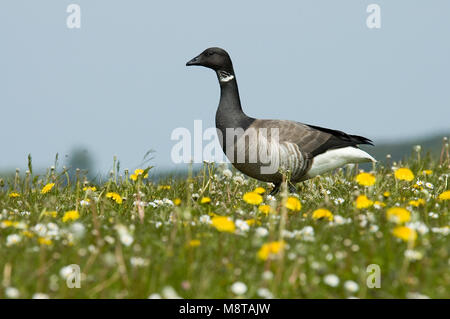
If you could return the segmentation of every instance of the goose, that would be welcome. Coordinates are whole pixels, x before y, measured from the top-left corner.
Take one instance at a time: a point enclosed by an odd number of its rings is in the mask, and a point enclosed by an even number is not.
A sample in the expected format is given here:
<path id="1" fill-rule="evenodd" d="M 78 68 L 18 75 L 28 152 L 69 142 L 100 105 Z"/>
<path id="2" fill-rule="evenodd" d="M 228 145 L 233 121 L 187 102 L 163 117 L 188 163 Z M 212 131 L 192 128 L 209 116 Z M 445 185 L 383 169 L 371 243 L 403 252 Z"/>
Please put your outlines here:
<path id="1" fill-rule="evenodd" d="M 220 99 L 215 118 L 217 133 L 222 150 L 235 168 L 246 175 L 261 181 L 273 183 L 272 196 L 278 192 L 284 176 L 289 173 L 289 192 L 296 192 L 296 184 L 350 163 L 377 162 L 372 156 L 357 146 L 361 144 L 374 145 L 371 140 L 361 136 L 347 134 L 341 131 L 321 127 L 288 120 L 257 119 L 247 116 L 242 109 L 236 78 L 231 58 L 225 50 L 217 47 L 211 47 L 187 62 L 185 66 L 202 66 L 215 71 L 220 85 Z"/>

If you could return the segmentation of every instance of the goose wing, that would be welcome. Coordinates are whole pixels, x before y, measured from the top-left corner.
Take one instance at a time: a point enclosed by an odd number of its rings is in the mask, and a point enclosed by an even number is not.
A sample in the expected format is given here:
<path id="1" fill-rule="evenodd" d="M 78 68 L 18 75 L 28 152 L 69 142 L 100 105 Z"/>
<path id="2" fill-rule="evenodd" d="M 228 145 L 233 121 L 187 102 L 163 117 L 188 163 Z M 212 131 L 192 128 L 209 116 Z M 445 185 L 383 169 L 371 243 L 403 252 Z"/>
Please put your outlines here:
<path id="1" fill-rule="evenodd" d="M 250 127 L 259 128 L 274 129 L 278 129 L 280 143 L 286 142 L 295 144 L 305 153 L 310 157 L 314 157 L 327 151 L 333 149 L 343 148 L 349 146 L 355 147 L 359 144 L 366 144 L 373 145 L 371 140 L 361 136 L 347 134 L 341 131 L 310 125 L 292 121 L 282 120 L 255 120 Z"/>

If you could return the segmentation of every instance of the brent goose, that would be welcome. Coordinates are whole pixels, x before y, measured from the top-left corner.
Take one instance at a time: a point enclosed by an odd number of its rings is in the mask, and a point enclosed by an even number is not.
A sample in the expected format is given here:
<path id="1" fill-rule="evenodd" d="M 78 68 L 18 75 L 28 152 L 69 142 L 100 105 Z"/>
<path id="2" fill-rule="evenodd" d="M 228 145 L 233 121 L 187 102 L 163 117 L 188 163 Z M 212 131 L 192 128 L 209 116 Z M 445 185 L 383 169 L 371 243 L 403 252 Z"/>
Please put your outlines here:
<path id="1" fill-rule="evenodd" d="M 229 54 L 221 48 L 213 47 L 206 50 L 185 64 L 188 66 L 197 65 L 206 67 L 216 71 L 221 90 L 220 100 L 215 119 L 219 140 L 223 150 L 232 164 L 241 172 L 256 179 L 267 182 L 272 182 L 275 186 L 271 194 L 277 193 L 282 182 L 283 178 L 282 170 L 289 170 L 290 179 L 289 191 L 295 191 L 295 183 L 303 181 L 350 163 L 377 162 L 372 156 L 358 148 L 357 144 L 368 144 L 373 145 L 372 141 L 364 137 L 347 134 L 341 131 L 285 120 L 271 120 L 251 118 L 244 113 L 242 109 L 235 75 Z M 276 170 L 268 169 L 269 166 L 273 168 L 272 162 L 277 162 Z M 261 148 L 268 152 L 258 153 L 256 148 Z M 270 153 L 268 160 L 261 155 Z M 251 152 L 257 153 L 256 159 L 252 156 Z M 227 133 L 234 131 L 231 137 Z M 252 133 L 257 139 L 251 139 Z"/>

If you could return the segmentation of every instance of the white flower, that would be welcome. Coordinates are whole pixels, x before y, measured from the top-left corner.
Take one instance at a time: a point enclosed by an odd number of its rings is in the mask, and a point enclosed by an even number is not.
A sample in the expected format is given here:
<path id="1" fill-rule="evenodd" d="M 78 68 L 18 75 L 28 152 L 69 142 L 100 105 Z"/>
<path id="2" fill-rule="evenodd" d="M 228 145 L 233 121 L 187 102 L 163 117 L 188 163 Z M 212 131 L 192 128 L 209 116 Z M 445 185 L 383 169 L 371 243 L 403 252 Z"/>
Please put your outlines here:
<path id="1" fill-rule="evenodd" d="M 209 215 L 201 215 L 199 219 L 200 222 L 204 224 L 209 224 L 211 223 L 211 219 Z"/>
<path id="2" fill-rule="evenodd" d="M 163 198 L 163 200 L 162 200 L 164 204 L 171 206 L 175 206 L 174 205 L 173 201 L 167 198 Z"/>
<path id="3" fill-rule="evenodd" d="M 232 177 L 232 171 L 228 169 L 224 169 L 222 173 L 225 177 L 230 178 Z"/>
<path id="4" fill-rule="evenodd" d="M 157 228 L 160 228 L 162 226 L 162 222 L 159 221 L 155 223 L 155 227 Z"/>
<path id="5" fill-rule="evenodd" d="M 274 297 L 273 296 L 269 289 L 265 288 L 259 288 L 257 291 L 257 295 L 262 298 L 270 299 Z"/>
<path id="6" fill-rule="evenodd" d="M 333 274 L 327 274 L 323 279 L 324 283 L 329 286 L 333 287 L 337 287 L 338 286 L 340 281 L 338 276 L 337 276 Z"/>
<path id="7" fill-rule="evenodd" d="M 47 294 L 43 293 L 35 293 L 34 295 L 33 293 L 32 299 L 49 299 L 49 296 Z"/>
<path id="8" fill-rule="evenodd" d="M 242 176 L 238 175 L 233 177 L 233 181 L 237 184 L 241 185 L 244 184 L 244 178 Z"/>
<path id="9" fill-rule="evenodd" d="M 6 297 L 12 299 L 19 298 L 20 294 L 19 290 L 17 288 L 13 287 L 8 287 L 5 289 L 5 293 Z"/>
<path id="10" fill-rule="evenodd" d="M 80 203 L 81 206 L 88 206 L 89 205 L 89 201 L 87 200 L 81 200 Z"/>
<path id="11" fill-rule="evenodd" d="M 266 228 L 262 227 L 257 227 L 255 231 L 257 236 L 262 237 L 263 237 L 267 236 L 269 232 L 268 231 Z"/>
<path id="12" fill-rule="evenodd" d="M 413 261 L 422 259 L 423 255 L 421 252 L 414 250 L 410 249 L 406 249 L 404 253 L 405 258 L 406 258 Z"/>
<path id="13" fill-rule="evenodd" d="M 434 227 L 430 230 L 434 233 L 436 233 L 441 234 L 445 236 L 449 234 L 450 232 L 450 227 L 446 226 L 444 227 Z"/>
<path id="14" fill-rule="evenodd" d="M 275 197 L 271 195 L 267 195 L 267 199 L 270 201 L 276 201 L 276 197 Z"/>
<path id="15" fill-rule="evenodd" d="M 121 241 L 123 245 L 128 246 L 129 246 L 133 243 L 134 239 L 130 233 L 129 232 L 126 226 L 119 224 L 120 225 L 116 225 L 115 228 L 119 235 Z"/>
<path id="16" fill-rule="evenodd" d="M 130 264 L 135 267 L 143 267 L 148 265 L 148 260 L 141 257 L 131 257 L 130 260 Z"/>
<path id="17" fill-rule="evenodd" d="M 170 286 L 165 286 L 162 290 L 162 296 L 166 299 L 180 299 L 180 297 L 175 290 L 175 289 Z"/>
<path id="18" fill-rule="evenodd" d="M 348 291 L 352 293 L 354 293 L 358 291 L 359 290 L 359 286 L 355 281 L 349 280 L 344 283 L 344 288 Z"/>
<path id="19" fill-rule="evenodd" d="M 305 226 L 305 227 L 298 231 L 298 233 L 303 240 L 306 241 L 314 241 L 314 230 L 312 226 Z"/>
<path id="20" fill-rule="evenodd" d="M 240 230 L 244 232 L 249 230 L 250 227 L 249 227 L 248 223 L 243 220 L 239 219 L 236 219 L 235 222 L 236 227 Z"/>
<path id="21" fill-rule="evenodd" d="M 263 272 L 262 277 L 263 279 L 268 281 L 273 279 L 274 275 L 271 271 L 267 270 Z"/>
<path id="22" fill-rule="evenodd" d="M 427 233 L 428 233 L 429 229 L 428 229 L 427 225 L 419 221 L 415 222 L 409 223 L 405 226 L 407 226 L 412 229 L 416 230 L 419 234 L 423 235 Z"/>
<path id="23" fill-rule="evenodd" d="M 200 196 L 198 193 L 195 193 L 191 195 L 194 200 L 198 199 Z"/>
<path id="24" fill-rule="evenodd" d="M 85 227 L 82 223 L 76 222 L 70 226 L 70 229 L 73 234 L 75 238 L 79 239 L 83 237 L 85 233 Z"/>
<path id="25" fill-rule="evenodd" d="M 430 189 L 433 189 L 434 187 L 435 186 L 431 183 L 427 182 L 426 184 L 425 182 L 425 186 Z"/>
<path id="26" fill-rule="evenodd" d="M 74 270 L 71 264 L 67 266 L 63 267 L 60 269 L 60 273 L 59 273 L 62 278 L 66 280 L 73 274 Z"/>
<path id="27" fill-rule="evenodd" d="M 242 282 L 236 282 L 232 284 L 231 289 L 232 292 L 237 295 L 242 295 L 246 293 L 247 291 L 247 286 Z"/>
<path id="28" fill-rule="evenodd" d="M 20 242 L 22 238 L 19 235 L 15 234 L 11 234 L 7 236 L 6 241 L 6 246 L 11 246 L 16 244 Z"/>
<path id="29" fill-rule="evenodd" d="M 337 205 L 339 205 L 344 203 L 346 201 L 342 198 L 340 197 L 336 199 L 335 198 L 334 203 Z"/>
<path id="30" fill-rule="evenodd" d="M 411 299 L 429 299 L 431 298 L 427 296 L 417 292 L 409 292 L 406 294 L 406 298 Z"/>
<path id="31" fill-rule="evenodd" d="M 160 294 L 156 293 L 151 294 L 148 298 L 149 299 L 160 299 L 162 298 Z"/>

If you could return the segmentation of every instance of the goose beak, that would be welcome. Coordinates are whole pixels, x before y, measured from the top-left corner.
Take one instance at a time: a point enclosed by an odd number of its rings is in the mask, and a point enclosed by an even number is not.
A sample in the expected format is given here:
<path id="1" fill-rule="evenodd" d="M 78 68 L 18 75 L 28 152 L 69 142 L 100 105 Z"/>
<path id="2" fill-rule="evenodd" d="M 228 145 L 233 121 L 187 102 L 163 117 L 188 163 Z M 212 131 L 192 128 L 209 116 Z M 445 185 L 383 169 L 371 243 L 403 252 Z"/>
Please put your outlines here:
<path id="1" fill-rule="evenodd" d="M 186 66 L 199 65 L 200 65 L 200 61 L 199 57 L 201 56 L 196 56 L 198 57 L 195 57 L 186 63 Z"/>

